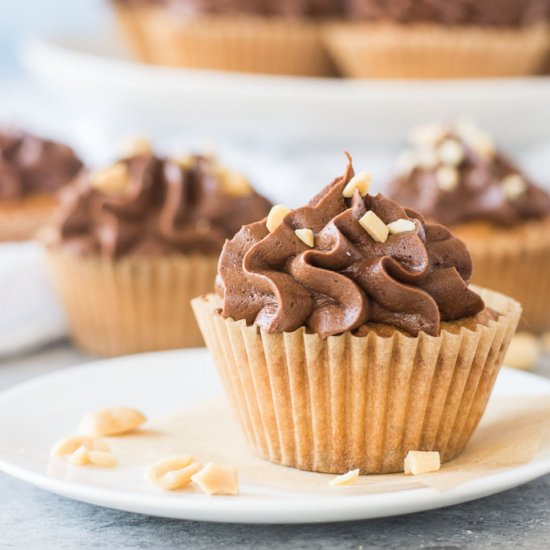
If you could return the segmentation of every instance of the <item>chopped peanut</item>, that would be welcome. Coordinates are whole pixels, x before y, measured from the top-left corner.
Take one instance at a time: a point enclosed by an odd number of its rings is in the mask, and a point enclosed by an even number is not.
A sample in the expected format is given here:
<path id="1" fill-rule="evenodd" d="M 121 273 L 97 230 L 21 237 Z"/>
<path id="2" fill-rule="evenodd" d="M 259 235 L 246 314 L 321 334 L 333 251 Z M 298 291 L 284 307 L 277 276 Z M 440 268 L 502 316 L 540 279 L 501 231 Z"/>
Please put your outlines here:
<path id="1" fill-rule="evenodd" d="M 307 228 L 302 228 L 304 229 L 299 229 L 295 230 L 295 233 L 298 238 L 301 241 L 306 245 L 310 247 L 314 247 L 314 235 L 312 230 Z"/>
<path id="2" fill-rule="evenodd" d="M 199 472 L 192 476 L 192 481 L 204 492 L 210 495 L 235 495 L 239 494 L 238 474 L 235 467 L 220 465 L 209 462 Z"/>
<path id="3" fill-rule="evenodd" d="M 398 234 L 413 231 L 417 228 L 413 221 L 405 219 L 399 219 L 387 225 L 390 234 Z"/>
<path id="4" fill-rule="evenodd" d="M 126 407 L 115 408 L 105 409 L 93 412 L 83 417 L 79 425 L 79 433 L 91 436 L 109 436 L 123 434 L 134 430 L 146 421 L 146 417 L 137 409 Z"/>
<path id="5" fill-rule="evenodd" d="M 365 215 L 360 218 L 359 223 L 368 234 L 377 242 L 384 243 L 387 239 L 389 234 L 389 230 L 385 223 L 372 211 L 368 211 Z"/>
<path id="6" fill-rule="evenodd" d="M 105 452 L 110 450 L 109 446 L 103 441 L 94 437 L 86 436 L 74 436 L 65 438 L 57 442 L 52 448 L 50 452 L 50 456 L 64 456 L 73 454 L 76 451 L 82 446 L 89 450 L 103 451 Z"/>
<path id="7" fill-rule="evenodd" d="M 355 469 L 343 474 L 338 476 L 334 478 L 329 482 L 331 486 L 347 486 L 353 484 L 358 478 L 360 471 L 359 469 Z"/>
<path id="8" fill-rule="evenodd" d="M 267 217 L 266 226 L 269 232 L 273 232 L 282 222 L 286 215 L 292 211 L 289 208 L 283 205 L 274 205 L 271 209 Z"/>
<path id="9" fill-rule="evenodd" d="M 351 178 L 350 180 L 346 185 L 343 190 L 343 196 L 346 198 L 352 198 L 354 193 L 357 188 L 361 196 L 365 196 L 368 192 L 372 181 L 372 176 L 366 172 L 360 172 L 360 173 Z"/>
<path id="10" fill-rule="evenodd" d="M 438 471 L 441 466 L 439 452 L 409 451 L 404 461 L 404 473 L 410 475 L 416 475 Z"/>
<path id="11" fill-rule="evenodd" d="M 191 481 L 192 476 L 201 470 L 202 466 L 193 456 L 186 455 L 180 456 L 171 456 L 160 460 L 148 468 L 146 472 L 146 476 L 149 481 L 165 490 L 175 490 L 180 489 L 188 485 Z"/>

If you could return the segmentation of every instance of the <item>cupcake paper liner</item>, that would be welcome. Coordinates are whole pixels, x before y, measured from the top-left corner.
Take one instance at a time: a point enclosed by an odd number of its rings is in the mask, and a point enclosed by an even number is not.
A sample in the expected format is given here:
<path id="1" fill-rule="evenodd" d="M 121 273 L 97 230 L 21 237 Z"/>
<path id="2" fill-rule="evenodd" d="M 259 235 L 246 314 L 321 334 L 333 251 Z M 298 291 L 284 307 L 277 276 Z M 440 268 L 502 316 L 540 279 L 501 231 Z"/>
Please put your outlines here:
<path id="1" fill-rule="evenodd" d="M 236 413 L 251 448 L 258 455 L 273 462 L 305 470 L 338 474 L 357 468 L 363 473 L 387 473 L 403 471 L 404 458 L 409 450 L 440 451 L 442 462 L 450 461 L 462 451 L 482 416 L 505 353 L 520 316 L 521 306 L 515 301 L 495 292 L 480 290 L 487 305 L 501 313 L 498 321 L 491 321 L 488 326 L 478 325 L 474 331 L 456 325 L 455 333 L 444 330 L 438 338 L 421 333 L 417 338 L 396 332 L 389 338 L 372 333 L 358 338 L 348 333 L 323 339 L 302 329 L 291 333 L 269 334 L 243 322 L 225 319 L 219 313 L 220 299 L 213 294 L 193 300 L 193 307 L 208 347 L 212 353 L 232 407 Z"/>
<path id="2" fill-rule="evenodd" d="M 16 201 L 0 201 L 0 242 L 17 241 L 23 241 L 32 239 L 40 228 L 47 224 L 50 220 L 55 207 L 55 201 L 54 197 L 38 195 L 40 196 L 26 198 Z"/>
<path id="3" fill-rule="evenodd" d="M 100 355 L 113 356 L 168 349 L 200 346 L 204 345 L 190 305 L 191 298 L 213 290 L 217 265 L 217 256 L 131 256 L 115 261 L 98 257 L 80 257 L 52 247 L 47 249 L 47 258 L 56 288 L 66 310 L 72 335 L 75 341 L 83 350 Z"/>
<path id="4" fill-rule="evenodd" d="M 543 24 L 517 29 L 508 29 L 473 27 L 449 27 L 431 24 L 419 24 L 403 25 L 360 23 L 332 23 L 325 26 L 324 37 L 328 48 L 338 67 L 344 75 L 355 78 L 431 78 L 496 77 L 529 75 L 541 70 L 550 48 L 549 26 Z"/>
<path id="5" fill-rule="evenodd" d="M 115 7 L 116 11 L 116 17 L 119 29 L 123 37 L 127 43 L 132 53 L 141 61 L 148 63 L 154 63 L 154 58 L 150 42 L 144 26 L 151 11 L 150 7 L 144 6 L 138 9 L 131 7 L 127 7 L 116 3 Z"/>
<path id="6" fill-rule="evenodd" d="M 525 223 L 518 227 L 507 230 L 485 232 L 481 231 L 477 233 L 475 226 L 464 231 L 458 228 L 453 232 L 465 241 L 472 258 L 474 268 L 472 280 L 477 285 L 494 289 L 513 297 L 522 304 L 523 310 L 521 329 L 537 333 L 541 333 L 550 329 L 550 217 L 544 220 Z"/>
<path id="7" fill-rule="evenodd" d="M 318 25 L 305 21 L 289 21 L 285 19 L 244 16 L 206 16 L 186 18 L 177 15 L 164 8 L 131 8 L 118 13 L 122 29 L 135 53 L 142 60 L 164 65 L 206 69 L 259 73 L 316 76 L 328 75 L 334 70 L 321 41 L 321 35 Z"/>

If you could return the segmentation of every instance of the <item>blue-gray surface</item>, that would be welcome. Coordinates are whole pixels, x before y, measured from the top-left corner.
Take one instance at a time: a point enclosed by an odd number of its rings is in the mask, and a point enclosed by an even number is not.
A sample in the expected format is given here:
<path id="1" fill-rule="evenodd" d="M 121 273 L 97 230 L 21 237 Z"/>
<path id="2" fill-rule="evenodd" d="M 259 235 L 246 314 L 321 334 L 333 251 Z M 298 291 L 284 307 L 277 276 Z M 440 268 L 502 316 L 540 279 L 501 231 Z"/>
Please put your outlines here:
<path id="1" fill-rule="evenodd" d="M 513 547 L 538 550 L 550 547 L 550 475 L 504 493 L 459 506 L 418 514 L 393 518 L 348 523 L 294 526 L 259 526 L 201 523 L 154 518 L 95 507 L 56 496 L 0 474 L 0 548 L 59 550 L 78 548 L 135 549 L 162 548 L 289 548 L 374 549 L 395 548 L 416 549 L 427 548 L 451 550 L 465 548 L 494 549 Z M 23 359 L 5 361 L 0 364 L 0 390 L 35 375 L 71 365 L 84 358 L 68 346 L 59 346 Z M 549 368 L 542 368 L 543 374 L 549 374 Z"/>

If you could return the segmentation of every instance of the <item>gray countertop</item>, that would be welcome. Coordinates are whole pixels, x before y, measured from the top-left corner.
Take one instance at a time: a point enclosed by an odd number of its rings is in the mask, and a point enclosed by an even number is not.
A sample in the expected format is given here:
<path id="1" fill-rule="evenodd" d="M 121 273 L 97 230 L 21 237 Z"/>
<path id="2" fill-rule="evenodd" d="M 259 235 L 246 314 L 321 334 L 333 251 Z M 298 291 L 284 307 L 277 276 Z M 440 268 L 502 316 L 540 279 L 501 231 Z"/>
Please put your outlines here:
<path id="1" fill-rule="evenodd" d="M 194 549 L 247 547 L 260 548 L 329 548 L 333 549 L 386 548 L 433 548 L 449 550 L 463 548 L 494 549 L 508 547 L 535 549 L 550 548 L 550 475 L 504 493 L 459 506 L 401 517 L 348 523 L 298 526 L 266 526 L 215 524 L 154 518 L 95 507 L 56 496 L 0 474 L 0 548 L 42 549 L 103 548 L 113 549 L 190 548 Z M 90 360 L 65 343 L 28 356 L 0 362 L 0 390 L 34 376 Z M 539 373 L 550 377 L 550 365 L 548 361 L 537 369 Z"/>

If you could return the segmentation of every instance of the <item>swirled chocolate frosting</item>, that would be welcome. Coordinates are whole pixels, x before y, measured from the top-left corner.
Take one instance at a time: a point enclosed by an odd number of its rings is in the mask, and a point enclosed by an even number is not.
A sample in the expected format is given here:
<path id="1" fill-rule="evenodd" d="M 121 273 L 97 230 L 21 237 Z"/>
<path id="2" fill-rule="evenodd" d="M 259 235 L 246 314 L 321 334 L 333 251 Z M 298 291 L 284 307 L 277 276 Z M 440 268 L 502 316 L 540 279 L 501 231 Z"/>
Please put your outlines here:
<path id="1" fill-rule="evenodd" d="M 178 161 L 149 154 L 140 154 L 123 160 L 102 172 L 83 173 L 78 182 L 63 191 L 58 219 L 60 244 L 68 251 L 79 254 L 98 254 L 113 258 L 131 254 L 162 254 L 177 253 L 218 254 L 227 238 L 231 236 L 244 224 L 262 218 L 270 209 L 271 203 L 252 189 L 244 178 L 219 166 L 211 157 L 193 156 Z"/>
<path id="2" fill-rule="evenodd" d="M 351 19 L 378 21 L 392 21 L 401 23 L 422 22 L 432 22 L 450 25 L 510 26 L 521 26 L 548 20 L 550 13 L 550 0 L 349 0 L 349 15 Z"/>
<path id="3" fill-rule="evenodd" d="M 0 131 L 0 199 L 19 199 L 32 194 L 45 193 L 52 193 L 75 177 L 82 167 L 82 163 L 71 148 L 61 143 L 41 138 L 19 130 L 12 129 Z"/>
<path id="4" fill-rule="evenodd" d="M 117 3 L 128 6 L 151 5 L 158 5 L 163 6 L 182 16 L 212 15 L 247 15 L 276 16 L 294 18 L 318 18 L 344 15 L 346 10 L 346 0 L 112 0 Z"/>
<path id="5" fill-rule="evenodd" d="M 467 287 L 472 269 L 471 258 L 463 243 L 441 225 L 425 223 L 421 216 L 380 195 L 363 197 L 356 189 L 352 198 L 345 198 L 342 191 L 354 174 L 351 159 L 345 174 L 329 185 L 306 206 L 290 212 L 271 233 L 264 220 L 245 226 L 224 246 L 219 263 L 219 276 L 217 288 L 223 299 L 222 315 L 254 324 L 270 333 L 293 331 L 303 326 L 324 337 L 358 329 L 369 323 L 384 323 L 415 335 L 423 331 L 431 335 L 439 334 L 441 321 L 449 321 L 476 315 L 485 308 L 482 299 Z M 397 234 L 390 234 L 385 242 L 376 242 L 359 222 L 368 211 L 372 211 L 386 224 L 404 219 L 413 229 Z M 298 238 L 294 231 L 305 228 L 313 230 L 314 242 L 312 248 Z"/>
<path id="6" fill-rule="evenodd" d="M 165 7 L 183 16 L 193 16 L 207 14 L 233 15 L 237 14 L 305 18 L 339 17 L 354 20 L 379 21 L 392 21 L 401 23 L 422 22 L 434 22 L 448 25 L 519 26 L 540 22 L 550 17 L 550 0 L 113 0 L 114 3 L 130 6 L 156 5 Z"/>
<path id="7" fill-rule="evenodd" d="M 398 163 L 398 174 L 388 187 L 388 196 L 403 205 L 416 209 L 427 218 L 449 226 L 475 221 L 484 221 L 499 226 L 512 226 L 526 220 L 537 219 L 550 215 L 550 195 L 530 181 L 512 161 L 496 150 L 491 137 L 471 122 L 460 121 L 443 125 L 426 126 L 413 132 L 410 148 L 402 154 Z"/>

